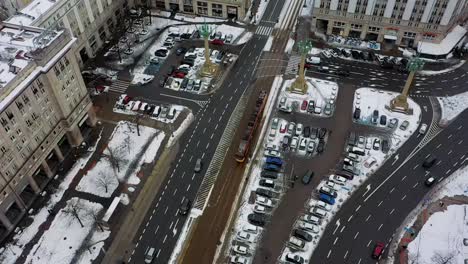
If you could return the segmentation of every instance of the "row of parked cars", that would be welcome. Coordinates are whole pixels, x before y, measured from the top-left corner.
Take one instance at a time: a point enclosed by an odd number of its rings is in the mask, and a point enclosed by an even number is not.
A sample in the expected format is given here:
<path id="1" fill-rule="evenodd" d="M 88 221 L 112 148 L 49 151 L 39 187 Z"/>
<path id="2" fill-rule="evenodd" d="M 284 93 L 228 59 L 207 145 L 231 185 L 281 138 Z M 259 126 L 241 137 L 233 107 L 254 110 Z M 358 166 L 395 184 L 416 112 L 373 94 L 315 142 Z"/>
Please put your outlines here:
<path id="1" fill-rule="evenodd" d="M 327 58 L 335 57 L 339 57 L 352 58 L 358 60 L 372 62 L 377 62 L 382 68 L 391 69 L 396 69 L 401 72 L 406 73 L 408 72 L 406 68 L 409 61 L 405 58 L 389 56 L 386 56 L 374 53 L 373 51 L 367 51 L 353 50 L 345 48 L 334 48 L 332 49 L 327 49 L 322 51 L 321 55 Z"/>
<path id="2" fill-rule="evenodd" d="M 174 119 L 177 113 L 177 110 L 175 106 L 167 105 L 159 105 L 146 103 L 138 100 L 132 100 L 133 98 L 123 93 L 119 98 L 116 103 L 116 108 L 118 109 L 137 112 L 148 115 L 155 118 L 165 119 L 170 120 Z"/>
<path id="3" fill-rule="evenodd" d="M 323 107 L 318 103 L 313 100 L 303 100 L 302 102 L 294 100 L 290 101 L 287 97 L 281 97 L 279 102 L 278 109 L 283 112 L 288 113 L 295 111 L 300 111 L 318 115 L 324 114 L 327 116 L 331 116 L 333 112 L 334 108 L 335 100 L 332 98 L 325 102 L 325 106 Z"/>

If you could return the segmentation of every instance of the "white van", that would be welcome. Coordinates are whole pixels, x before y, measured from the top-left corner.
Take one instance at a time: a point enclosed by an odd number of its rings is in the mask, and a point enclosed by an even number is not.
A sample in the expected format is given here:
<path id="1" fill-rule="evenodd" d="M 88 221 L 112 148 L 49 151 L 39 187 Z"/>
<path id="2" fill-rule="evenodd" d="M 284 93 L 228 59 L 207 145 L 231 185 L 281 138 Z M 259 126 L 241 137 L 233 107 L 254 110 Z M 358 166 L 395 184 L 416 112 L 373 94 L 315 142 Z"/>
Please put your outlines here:
<path id="1" fill-rule="evenodd" d="M 306 58 L 306 63 L 310 64 L 314 64 L 317 65 L 321 63 L 321 59 L 318 57 L 317 57 L 311 56 L 313 57 Z"/>

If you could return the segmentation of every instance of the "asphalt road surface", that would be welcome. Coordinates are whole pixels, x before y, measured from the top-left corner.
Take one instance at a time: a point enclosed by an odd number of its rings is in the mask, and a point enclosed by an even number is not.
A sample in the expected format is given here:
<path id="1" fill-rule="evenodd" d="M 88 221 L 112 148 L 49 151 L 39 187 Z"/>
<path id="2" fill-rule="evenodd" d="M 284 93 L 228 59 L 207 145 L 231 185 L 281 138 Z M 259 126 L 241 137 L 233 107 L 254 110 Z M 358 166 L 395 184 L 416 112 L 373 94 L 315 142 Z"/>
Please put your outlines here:
<path id="1" fill-rule="evenodd" d="M 342 263 L 358 264 L 377 262 L 370 257 L 376 241 L 383 242 L 388 245 L 396 230 L 407 216 L 424 198 L 431 188 L 424 185 L 424 181 L 431 175 L 438 177 L 438 183 L 460 167 L 465 164 L 468 158 L 467 150 L 468 142 L 464 131 L 468 117 L 468 111 L 465 111 L 452 123 L 424 146 L 416 148 L 417 152 L 412 152 L 415 148 L 415 141 L 409 141 L 394 155 L 390 158 L 384 166 L 363 185 L 353 195 L 343 206 L 328 225 L 318 245 L 313 254 L 310 262 L 329 263 L 337 264 Z M 429 155 L 433 155 L 439 159 L 434 166 L 428 170 L 424 170 L 421 165 Z"/>
<path id="2" fill-rule="evenodd" d="M 153 202 L 152 206 L 134 240 L 135 248 L 129 250 L 133 253 L 128 263 L 143 263 L 145 252 L 148 248 L 155 248 L 156 253 L 153 263 L 167 263 L 172 253 L 181 230 L 187 218 L 179 214 L 179 208 L 184 199 L 194 200 L 201 182 L 229 119 L 239 99 L 244 92 L 249 87 L 254 76 L 255 67 L 268 37 L 255 34 L 241 51 L 238 60 L 218 91 L 209 97 L 207 104 L 195 113 L 195 120 L 179 140 L 180 150 L 173 164 L 169 174 Z M 270 1 L 264 15 L 264 20 L 277 19 L 281 10 L 284 1 Z M 194 168 L 197 158 L 201 158 L 204 165 L 201 173 L 195 173 Z"/>

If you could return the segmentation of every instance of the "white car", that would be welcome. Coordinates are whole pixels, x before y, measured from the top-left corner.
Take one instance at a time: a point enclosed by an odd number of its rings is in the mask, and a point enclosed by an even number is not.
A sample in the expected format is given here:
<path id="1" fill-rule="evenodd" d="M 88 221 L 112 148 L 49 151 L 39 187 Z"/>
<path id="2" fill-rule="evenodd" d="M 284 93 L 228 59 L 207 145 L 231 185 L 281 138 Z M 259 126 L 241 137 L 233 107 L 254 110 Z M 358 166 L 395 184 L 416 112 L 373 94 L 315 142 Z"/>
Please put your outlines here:
<path id="1" fill-rule="evenodd" d="M 303 221 L 315 224 L 320 224 L 321 220 L 318 217 L 306 214 L 301 217 L 301 221 L 302 219 Z"/>
<path id="2" fill-rule="evenodd" d="M 248 242 L 250 243 L 255 241 L 253 240 L 255 240 L 253 235 L 242 231 L 239 231 L 237 234 L 237 239 L 240 241 Z"/>
<path id="3" fill-rule="evenodd" d="M 293 137 L 291 141 L 291 149 L 296 149 L 298 145 L 299 138 L 297 137 Z"/>
<path id="4" fill-rule="evenodd" d="M 298 152 L 303 155 L 307 154 L 306 153 L 307 147 L 307 140 L 306 138 L 302 138 L 299 145 Z"/>
<path id="5" fill-rule="evenodd" d="M 145 76 L 143 77 L 142 77 L 139 79 L 138 80 L 136 83 L 138 85 L 142 85 L 146 84 L 150 82 L 154 79 L 154 76 Z"/>
<path id="6" fill-rule="evenodd" d="M 305 230 L 310 231 L 313 233 L 318 233 L 319 231 L 319 227 L 317 225 L 302 221 L 299 221 L 298 227 Z"/>
<path id="7" fill-rule="evenodd" d="M 313 152 L 315 148 L 315 142 L 311 140 L 311 142 L 310 140 L 307 146 L 307 152 L 309 153 L 313 153 Z"/>
<path id="8" fill-rule="evenodd" d="M 329 188 L 335 190 L 337 190 L 341 187 L 339 186 L 334 182 L 332 181 L 326 181 L 324 185 L 325 186 Z"/>
<path id="9" fill-rule="evenodd" d="M 299 239 L 295 237 L 290 237 L 288 243 L 291 247 L 299 250 L 304 251 L 306 250 L 306 246 L 304 241 Z"/>
<path id="10" fill-rule="evenodd" d="M 266 149 L 269 150 L 273 150 L 278 151 L 280 150 L 278 145 L 272 143 L 268 143 L 266 146 Z"/>
<path id="11" fill-rule="evenodd" d="M 231 256 L 230 261 L 231 263 L 236 264 L 246 264 L 247 262 L 247 258 L 246 258 L 242 256 Z"/>
<path id="12" fill-rule="evenodd" d="M 272 200 L 262 196 L 258 196 L 258 194 L 256 198 L 256 203 L 257 203 L 264 206 L 271 207 L 273 206 Z"/>
<path id="13" fill-rule="evenodd" d="M 310 208 L 314 207 L 315 206 L 323 209 L 327 211 L 330 211 L 332 208 L 332 206 L 322 201 L 318 201 L 318 200 L 311 199 L 308 204 Z"/>
<path id="14" fill-rule="evenodd" d="M 329 180 L 335 182 L 337 184 L 341 185 L 345 185 L 346 181 L 347 181 L 346 178 L 343 177 L 338 175 L 333 174 L 329 176 Z"/>
<path id="15" fill-rule="evenodd" d="M 322 53 L 323 56 L 327 58 L 330 58 L 332 56 L 330 52 L 327 50 L 323 50 Z"/>
<path id="16" fill-rule="evenodd" d="M 377 161 L 376 158 L 372 157 L 369 157 L 364 163 L 364 167 L 369 168 L 374 165 Z"/>
<path id="17" fill-rule="evenodd" d="M 255 212 L 262 214 L 266 213 L 266 207 L 261 205 L 255 205 L 253 211 L 254 209 L 254 213 Z"/>
<path id="18" fill-rule="evenodd" d="M 321 107 L 316 106 L 314 109 L 314 113 L 317 114 L 321 114 L 322 110 Z"/>
<path id="19" fill-rule="evenodd" d="M 245 246 L 237 245 L 233 247 L 233 251 L 239 254 L 244 255 L 245 255 L 249 252 L 249 248 Z"/>
<path id="20" fill-rule="evenodd" d="M 268 149 L 264 151 L 264 155 L 266 156 L 275 157 L 280 157 L 281 155 L 279 151 L 275 150 L 272 150 Z"/>
<path id="21" fill-rule="evenodd" d="M 301 136 L 303 131 L 303 125 L 300 123 L 298 123 L 295 130 L 295 135 L 297 136 Z"/>
<path id="22" fill-rule="evenodd" d="M 272 121 L 271 128 L 276 130 L 278 128 L 279 120 L 278 118 L 274 118 Z"/>
<path id="23" fill-rule="evenodd" d="M 366 142 L 365 149 L 369 150 L 372 149 L 372 140 L 371 138 L 367 138 Z"/>
<path id="24" fill-rule="evenodd" d="M 255 226 L 251 224 L 249 224 L 243 227 L 243 231 L 250 233 L 257 234 L 259 230 L 259 227 Z"/>
<path id="25" fill-rule="evenodd" d="M 426 133 L 427 129 L 427 124 L 423 123 L 420 128 L 419 130 L 419 134 L 421 134 L 421 135 Z"/>
<path id="26" fill-rule="evenodd" d="M 268 137 L 268 141 L 273 141 L 275 138 L 277 133 L 276 129 L 272 129 L 274 128 L 270 129 L 270 132 Z"/>

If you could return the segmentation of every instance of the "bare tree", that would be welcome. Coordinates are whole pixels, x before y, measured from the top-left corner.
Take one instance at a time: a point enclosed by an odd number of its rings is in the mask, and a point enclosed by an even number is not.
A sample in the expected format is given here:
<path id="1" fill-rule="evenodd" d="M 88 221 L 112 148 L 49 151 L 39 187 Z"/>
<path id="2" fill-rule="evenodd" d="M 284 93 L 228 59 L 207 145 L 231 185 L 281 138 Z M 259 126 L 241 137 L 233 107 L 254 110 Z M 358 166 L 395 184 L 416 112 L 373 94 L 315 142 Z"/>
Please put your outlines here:
<path id="1" fill-rule="evenodd" d="M 114 177 L 107 173 L 103 173 L 102 171 L 98 173 L 98 177 L 95 178 L 95 181 L 98 186 L 102 187 L 105 191 L 105 193 L 108 193 L 109 186 L 115 181 Z"/>
<path id="2" fill-rule="evenodd" d="M 69 202 L 67 206 L 63 211 L 70 214 L 76 218 L 80 224 L 83 229 L 84 225 L 80 217 L 79 213 L 85 209 L 83 205 L 78 198 L 72 198 Z"/>
<path id="3" fill-rule="evenodd" d="M 128 154 L 130 154 L 131 148 L 131 143 L 132 143 L 130 134 L 128 133 L 126 133 L 126 137 L 124 138 L 122 148 L 127 150 L 128 152 Z"/>
<path id="4" fill-rule="evenodd" d="M 98 226 L 101 232 L 105 231 L 104 230 L 102 226 L 101 221 L 99 219 L 99 215 L 102 209 L 94 207 L 90 208 L 89 207 L 88 214 L 89 216 L 94 219 L 94 223 Z"/>
<path id="5" fill-rule="evenodd" d="M 456 262 L 455 256 L 456 256 L 455 252 L 446 252 L 436 251 L 431 258 L 432 263 L 437 264 L 455 264 Z"/>
<path id="6" fill-rule="evenodd" d="M 125 155 L 122 151 L 122 148 L 112 148 L 108 146 L 107 147 L 108 153 L 107 155 L 105 154 L 109 160 L 115 172 L 116 169 L 118 173 L 119 171 L 120 173 L 120 165 L 123 160 L 125 160 Z"/>

